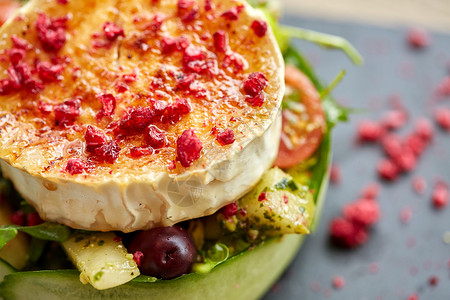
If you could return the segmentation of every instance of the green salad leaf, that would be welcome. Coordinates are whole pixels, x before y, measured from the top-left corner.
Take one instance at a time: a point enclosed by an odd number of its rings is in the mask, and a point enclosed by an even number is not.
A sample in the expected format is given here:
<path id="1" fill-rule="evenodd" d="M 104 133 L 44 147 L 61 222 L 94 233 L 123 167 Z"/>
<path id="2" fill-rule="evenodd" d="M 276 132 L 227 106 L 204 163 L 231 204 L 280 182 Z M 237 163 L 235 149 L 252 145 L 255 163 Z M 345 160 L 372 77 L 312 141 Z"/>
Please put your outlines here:
<path id="1" fill-rule="evenodd" d="M 72 230 L 68 227 L 64 225 L 59 224 L 50 222 L 45 222 L 35 226 L 26 226 L 8 225 L 0 227 L 0 249 L 4 247 L 6 243 L 13 239 L 18 233 L 19 230 L 26 233 L 33 237 L 43 240 L 62 242 L 68 240 L 72 234 Z"/>

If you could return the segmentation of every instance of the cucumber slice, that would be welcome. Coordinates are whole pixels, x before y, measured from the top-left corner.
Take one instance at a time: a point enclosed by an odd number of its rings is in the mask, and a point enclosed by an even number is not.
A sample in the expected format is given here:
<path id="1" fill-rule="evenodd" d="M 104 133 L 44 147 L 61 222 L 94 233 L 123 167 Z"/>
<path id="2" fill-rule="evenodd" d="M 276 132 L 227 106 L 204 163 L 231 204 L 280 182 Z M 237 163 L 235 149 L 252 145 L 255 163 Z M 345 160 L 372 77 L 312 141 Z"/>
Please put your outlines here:
<path id="1" fill-rule="evenodd" d="M 145 283 L 133 281 L 119 287 L 101 291 L 95 289 L 89 285 L 83 285 L 79 280 L 79 272 L 74 270 L 54 271 L 19 272 L 8 275 L 0 285 L 0 293 L 5 300 L 52 299 L 148 299 L 232 299 L 256 299 L 262 296 L 283 271 L 293 258 L 304 239 L 303 235 L 285 235 L 284 237 L 270 239 L 263 244 L 230 259 L 207 274 L 192 273 L 173 280 L 161 281 L 150 283 Z"/>
<path id="2" fill-rule="evenodd" d="M 7 262 L 0 258 L 0 282 L 3 281 L 3 280 L 5 276 L 10 274 L 16 271 L 14 267 L 13 267 Z M 0 298 L 2 296 L 1 292 L 0 294 Z"/>

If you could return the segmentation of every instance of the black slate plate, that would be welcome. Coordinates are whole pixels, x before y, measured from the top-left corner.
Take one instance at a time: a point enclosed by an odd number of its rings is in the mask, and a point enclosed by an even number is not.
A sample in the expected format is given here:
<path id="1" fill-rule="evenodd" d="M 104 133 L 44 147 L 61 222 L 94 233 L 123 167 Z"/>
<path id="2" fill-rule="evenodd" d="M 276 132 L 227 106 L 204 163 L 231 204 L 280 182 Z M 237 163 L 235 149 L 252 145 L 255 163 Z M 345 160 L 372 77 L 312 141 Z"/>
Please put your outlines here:
<path id="1" fill-rule="evenodd" d="M 397 133 L 404 135 L 412 131 L 414 120 L 423 116 L 433 121 L 433 110 L 439 107 L 450 107 L 450 97 L 436 103 L 430 100 L 435 87 L 446 75 L 450 75 L 450 35 L 439 33 L 430 33 L 432 41 L 430 46 L 422 50 L 412 49 L 406 42 L 407 28 L 390 29 L 358 24 L 346 24 L 289 16 L 283 19 L 283 23 L 342 36 L 348 39 L 365 56 L 365 64 L 361 67 L 354 66 L 342 52 L 325 50 L 306 42 L 296 43 L 311 61 L 320 77 L 326 82 L 330 82 L 342 68 L 347 70 L 347 75 L 333 93 L 338 101 L 350 107 L 366 109 L 362 113 L 352 115 L 350 123 L 338 125 L 334 133 L 334 161 L 341 169 L 342 179 L 340 184 L 331 184 L 320 225 L 316 233 L 307 239 L 292 265 L 264 299 L 406 299 L 415 292 L 421 299 L 450 299 L 450 245 L 444 242 L 444 234 L 450 231 L 450 205 L 439 212 L 432 207 L 430 198 L 434 184 L 439 177 L 450 184 L 450 133 L 440 129 L 435 125 L 436 135 L 433 143 L 421 158 L 415 170 L 393 183 L 385 183 L 378 178 L 375 165 L 384 156 L 379 146 L 360 146 L 355 143 L 357 124 L 364 119 L 376 120 L 390 108 L 388 98 L 396 94 L 401 97 L 410 115 L 409 122 Z M 328 239 L 328 224 L 332 218 L 339 215 L 343 205 L 356 199 L 364 186 L 374 182 L 383 183 L 378 200 L 381 206 L 382 218 L 373 228 L 369 242 L 358 249 L 350 250 L 340 250 L 331 246 Z M 417 194 L 412 187 L 412 181 L 417 175 L 426 178 L 427 188 L 422 195 Z M 413 214 L 408 224 L 402 223 L 399 216 L 401 211 L 406 208 L 411 209 Z M 335 276 L 343 276 L 346 285 L 340 290 L 333 288 L 332 281 Z M 438 279 L 437 285 L 432 285 L 428 282 L 433 276 Z"/>

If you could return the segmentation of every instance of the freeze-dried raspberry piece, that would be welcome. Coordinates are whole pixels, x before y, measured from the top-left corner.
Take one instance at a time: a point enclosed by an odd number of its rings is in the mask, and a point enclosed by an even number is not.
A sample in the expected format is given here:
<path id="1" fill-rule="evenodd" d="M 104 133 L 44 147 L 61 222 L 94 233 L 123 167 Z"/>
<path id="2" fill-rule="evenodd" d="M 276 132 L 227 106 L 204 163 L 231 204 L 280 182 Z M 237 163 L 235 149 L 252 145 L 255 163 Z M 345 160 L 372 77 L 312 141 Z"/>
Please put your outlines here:
<path id="1" fill-rule="evenodd" d="M 27 40 L 21 38 L 16 35 L 12 35 L 11 38 L 12 44 L 13 42 L 13 47 L 16 48 L 24 50 L 29 50 L 33 47 L 32 46 Z"/>
<path id="2" fill-rule="evenodd" d="M 143 132 L 152 122 L 155 116 L 155 111 L 150 107 L 139 107 L 133 108 L 128 109 L 119 124 L 119 129 L 120 127 L 121 132 L 128 136 L 138 134 Z"/>
<path id="3" fill-rule="evenodd" d="M 400 169 L 407 172 L 412 170 L 416 167 L 417 159 L 414 153 L 411 149 L 407 147 L 403 147 L 402 151 L 399 155 L 394 158 L 395 159 L 395 163 L 400 167 Z"/>
<path id="4" fill-rule="evenodd" d="M 245 97 L 245 101 L 249 103 L 251 106 L 258 107 L 262 106 L 265 100 L 265 98 L 263 94 L 261 93 L 255 96 L 247 96 Z"/>
<path id="5" fill-rule="evenodd" d="M 108 139 L 106 135 L 99 129 L 93 126 L 89 125 L 88 124 L 85 135 L 86 147 L 86 151 L 91 152 L 95 152 L 95 148 L 96 149 L 107 143 Z"/>
<path id="6" fill-rule="evenodd" d="M 397 135 L 392 134 L 388 134 L 383 137 L 381 141 L 381 144 L 386 154 L 391 158 L 396 157 L 401 154 L 402 150 L 402 143 L 400 139 Z"/>
<path id="7" fill-rule="evenodd" d="M 243 4 L 238 6 L 232 7 L 232 8 L 222 14 L 222 18 L 223 17 L 231 21 L 234 21 L 239 19 L 239 15 L 244 8 Z"/>
<path id="8" fill-rule="evenodd" d="M 431 141 L 432 140 L 434 135 L 434 131 L 433 126 L 430 121 L 424 118 L 423 118 L 416 120 L 414 131 L 415 134 L 427 142 Z"/>
<path id="9" fill-rule="evenodd" d="M 346 205 L 343 209 L 343 214 L 346 219 L 356 223 L 362 226 L 370 226 L 374 224 L 379 220 L 380 216 L 380 209 L 378 203 L 372 199 L 360 199 L 352 203 Z"/>
<path id="10" fill-rule="evenodd" d="M 371 183 L 373 184 L 370 184 L 363 189 L 361 193 L 361 198 L 370 199 L 376 199 L 378 196 L 380 189 L 380 185 L 376 183 Z"/>
<path id="11" fill-rule="evenodd" d="M 177 158 L 180 162 L 183 167 L 188 167 L 196 160 L 201 157 L 200 156 L 203 145 L 199 138 L 195 135 L 194 130 L 190 129 L 184 131 L 181 136 L 177 140 Z"/>
<path id="12" fill-rule="evenodd" d="M 358 124 L 357 133 L 357 134 L 359 141 L 366 142 L 374 142 L 379 140 L 383 134 L 384 133 L 382 125 L 377 122 L 369 121 L 362 121 L 362 122 Z"/>
<path id="13" fill-rule="evenodd" d="M 221 30 L 219 30 L 213 34 L 213 38 L 214 44 L 216 51 L 221 52 L 225 52 L 227 48 L 227 36 L 225 31 Z"/>
<path id="14" fill-rule="evenodd" d="M 381 177 L 387 180 L 392 181 L 396 179 L 397 179 L 398 175 L 399 175 L 400 171 L 399 167 L 391 160 L 387 159 L 382 159 L 379 163 L 377 167 L 378 172 Z"/>
<path id="15" fill-rule="evenodd" d="M 73 99 L 67 100 L 55 106 L 54 109 L 55 119 L 56 125 L 62 126 L 71 125 L 75 122 L 76 119 L 79 115 L 81 111 L 81 103 L 80 99 L 77 98 Z"/>
<path id="16" fill-rule="evenodd" d="M 221 213 L 223 214 L 226 219 L 229 219 L 233 217 L 238 211 L 238 206 L 236 202 L 233 202 L 225 206 L 221 209 Z"/>
<path id="17" fill-rule="evenodd" d="M 444 208 L 448 203 L 449 193 L 448 188 L 445 184 L 441 183 L 437 183 L 435 187 L 432 194 L 432 202 L 435 208 L 440 209 Z"/>
<path id="18" fill-rule="evenodd" d="M 64 67 L 62 65 L 58 64 L 54 65 L 49 62 L 39 62 L 36 67 L 39 77 L 45 82 L 50 82 L 54 81 L 59 80 L 61 79 L 61 75 L 63 71 Z"/>
<path id="19" fill-rule="evenodd" d="M 164 147 L 166 143 L 166 137 L 165 132 L 154 125 L 150 125 L 147 132 L 145 136 L 146 141 L 148 145 L 155 149 L 158 149 Z"/>
<path id="20" fill-rule="evenodd" d="M 160 43 L 161 47 L 161 53 L 164 54 L 169 54 L 177 50 L 177 44 L 176 39 L 167 36 L 162 38 Z"/>
<path id="21" fill-rule="evenodd" d="M 227 129 L 222 132 L 218 134 L 216 138 L 219 143 L 223 146 L 228 145 L 234 143 L 235 139 L 233 130 L 229 129 Z"/>
<path id="22" fill-rule="evenodd" d="M 13 48 L 9 50 L 9 59 L 12 65 L 16 65 L 24 58 L 26 54 L 25 50 L 17 48 Z"/>
<path id="23" fill-rule="evenodd" d="M 113 41 L 120 37 L 124 37 L 125 36 L 123 28 L 122 28 L 116 24 L 111 22 L 106 22 L 103 26 L 103 30 L 106 38 L 110 41 Z"/>
<path id="24" fill-rule="evenodd" d="M 42 220 L 37 212 L 30 212 L 32 213 L 28 213 L 26 217 L 27 225 L 28 226 L 35 226 L 43 223 L 44 221 Z"/>
<path id="25" fill-rule="evenodd" d="M 255 96 L 261 93 L 267 85 L 268 81 L 266 77 L 263 73 L 259 72 L 255 72 L 250 74 L 243 84 L 244 91 L 245 91 L 247 95 L 251 96 Z"/>
<path id="26" fill-rule="evenodd" d="M 154 153 L 154 152 L 153 148 L 149 147 L 134 147 L 130 149 L 130 156 L 134 158 L 138 158 L 144 156 L 150 155 Z"/>
<path id="27" fill-rule="evenodd" d="M 64 45 L 66 41 L 66 23 L 68 19 L 67 16 L 59 18 L 50 18 L 43 13 L 39 13 L 35 25 L 38 34 L 38 38 L 42 45 L 45 51 L 54 52 L 60 50 Z"/>
<path id="28" fill-rule="evenodd" d="M 407 40 L 410 46 L 414 47 L 415 48 L 423 48 L 427 47 L 430 43 L 430 39 L 428 34 L 427 31 L 422 28 L 411 28 L 408 32 L 407 36 Z"/>
<path id="29" fill-rule="evenodd" d="M 116 107 L 116 98 L 111 94 L 101 94 L 103 95 L 98 95 L 97 97 L 102 105 L 102 109 L 101 110 L 97 115 L 98 118 L 102 118 L 104 116 L 112 116 Z"/>
<path id="30" fill-rule="evenodd" d="M 95 149 L 95 154 L 101 161 L 105 161 L 108 163 L 112 164 L 115 162 L 119 155 L 121 149 L 117 142 L 113 141 L 110 141 Z"/>
<path id="31" fill-rule="evenodd" d="M 175 102 L 171 104 L 167 107 L 166 112 L 163 119 L 164 122 L 169 122 L 170 124 L 174 124 L 181 120 L 182 117 L 186 115 L 191 111 L 191 107 L 188 100 L 184 98 L 177 98 Z"/>
<path id="32" fill-rule="evenodd" d="M 381 120 L 381 123 L 385 128 L 389 130 L 393 130 L 397 129 L 401 127 L 405 124 L 408 119 L 408 116 L 405 110 L 393 110 L 384 114 L 384 115 Z"/>
<path id="33" fill-rule="evenodd" d="M 10 218 L 11 223 L 15 225 L 22 226 L 24 226 L 26 222 L 25 221 L 25 214 L 23 210 L 18 210 L 14 212 L 13 212 Z"/>
<path id="34" fill-rule="evenodd" d="M 189 46 L 189 47 L 185 49 L 183 57 L 183 65 L 186 71 L 196 73 L 201 73 L 205 71 L 206 71 L 207 67 L 206 61 L 206 57 L 205 55 L 200 49 L 193 46 Z"/>
<path id="35" fill-rule="evenodd" d="M 450 131 L 450 109 L 446 108 L 441 108 L 435 112 L 435 119 L 438 125 L 443 129 Z"/>
<path id="36" fill-rule="evenodd" d="M 330 174 L 330 181 L 333 183 L 340 183 L 341 179 L 342 179 L 341 172 L 341 171 L 338 165 L 334 164 L 331 165 Z"/>
<path id="37" fill-rule="evenodd" d="M 350 221 L 346 219 L 338 217 L 332 220 L 329 228 L 330 236 L 334 244 L 342 247 L 349 248 L 353 248 L 359 246 L 363 244 L 367 241 L 368 237 L 368 233 L 366 228 Z"/>
<path id="38" fill-rule="evenodd" d="M 78 158 L 73 158 L 69 159 L 66 166 L 66 170 L 70 175 L 74 175 L 83 173 L 84 170 L 87 169 L 86 163 L 82 161 Z"/>
<path id="39" fill-rule="evenodd" d="M 252 22 L 251 27 L 251 28 L 258 37 L 262 37 L 265 36 L 268 29 L 267 23 L 264 21 L 260 20 L 256 20 Z"/>

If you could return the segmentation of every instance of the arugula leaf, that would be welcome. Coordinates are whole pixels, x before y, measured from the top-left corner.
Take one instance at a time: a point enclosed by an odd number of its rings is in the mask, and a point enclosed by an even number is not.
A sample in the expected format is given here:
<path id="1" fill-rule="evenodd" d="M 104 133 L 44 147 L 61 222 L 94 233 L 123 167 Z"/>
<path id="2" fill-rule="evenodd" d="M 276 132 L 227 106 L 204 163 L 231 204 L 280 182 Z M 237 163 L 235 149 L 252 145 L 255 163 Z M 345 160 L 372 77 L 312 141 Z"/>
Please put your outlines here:
<path id="1" fill-rule="evenodd" d="M 0 249 L 4 247 L 6 243 L 13 239 L 17 235 L 18 231 L 24 232 L 36 238 L 43 240 L 56 241 L 60 242 L 65 241 L 69 239 L 72 233 L 71 229 L 66 226 L 59 224 L 48 222 L 47 222 L 34 226 L 26 226 L 8 225 L 0 227 Z"/>
<path id="2" fill-rule="evenodd" d="M 18 234 L 18 230 L 14 228 L 0 228 L 0 249 L 2 248 L 11 240 Z"/>

